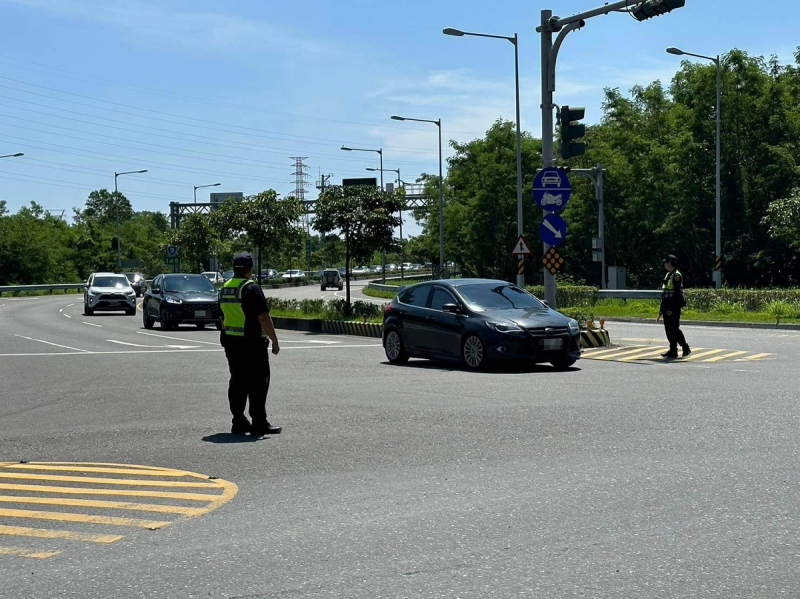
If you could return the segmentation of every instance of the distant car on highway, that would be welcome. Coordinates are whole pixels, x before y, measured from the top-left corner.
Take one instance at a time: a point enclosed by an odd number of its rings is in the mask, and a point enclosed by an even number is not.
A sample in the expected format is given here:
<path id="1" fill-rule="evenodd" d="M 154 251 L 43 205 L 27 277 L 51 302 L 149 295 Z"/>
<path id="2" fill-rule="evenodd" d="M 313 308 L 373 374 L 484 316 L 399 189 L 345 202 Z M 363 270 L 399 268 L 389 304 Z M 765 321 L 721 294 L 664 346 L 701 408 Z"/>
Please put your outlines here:
<path id="1" fill-rule="evenodd" d="M 135 292 L 137 297 L 141 296 L 145 291 L 147 286 L 144 275 L 138 272 L 127 272 L 123 273 L 129 281 L 131 286 Z"/>
<path id="2" fill-rule="evenodd" d="M 216 286 L 220 286 L 224 284 L 225 281 L 223 275 L 217 272 L 209 271 L 200 273 Z"/>
<path id="3" fill-rule="evenodd" d="M 410 286 L 403 290 L 384 308 L 383 331 L 383 345 L 389 362 L 397 364 L 406 362 L 410 356 L 461 362 L 471 369 L 478 369 L 493 361 L 520 360 L 535 363 L 550 363 L 558 370 L 569 368 L 580 358 L 580 331 L 577 321 L 555 311 L 522 289 L 503 281 L 482 279 L 457 279 L 425 282 Z"/>
<path id="4" fill-rule="evenodd" d="M 382 266 L 383 265 L 375 265 L 370 268 L 370 272 L 375 273 L 381 273 L 383 269 Z"/>
<path id="5" fill-rule="evenodd" d="M 206 324 L 213 324 L 220 328 L 222 315 L 219 304 L 218 289 L 202 274 L 163 274 L 155 277 L 142 302 L 143 324 L 145 328 L 152 329 L 155 322 L 159 322 L 162 329 L 175 329 L 181 324 L 193 324 L 202 329 Z"/>
<path id="6" fill-rule="evenodd" d="M 305 278 L 305 273 L 301 270 L 287 270 L 282 276 L 283 279 L 290 279 Z"/>
<path id="7" fill-rule="evenodd" d="M 102 272 L 92 274 L 88 279 L 84 289 L 84 315 L 91 316 L 96 311 L 124 311 L 128 315 L 136 315 L 136 294 L 127 276 L 120 274 Z"/>
<path id="8" fill-rule="evenodd" d="M 386 266 L 386 272 L 395 272 L 400 269 L 399 268 L 396 264 L 392 263 L 387 263 Z"/>
<path id="9" fill-rule="evenodd" d="M 344 287 L 344 280 L 338 269 L 324 269 L 321 279 L 321 290 L 324 291 L 331 287 L 335 287 L 341 291 Z"/>
<path id="10" fill-rule="evenodd" d="M 223 284 L 234 277 L 234 271 L 232 270 L 227 270 L 222 273 L 223 280 Z"/>
<path id="11" fill-rule="evenodd" d="M 411 263 L 405 262 L 407 263 L 402 263 L 402 269 L 405 271 L 409 271 L 413 270 L 413 264 Z"/>
<path id="12" fill-rule="evenodd" d="M 367 274 L 371 272 L 369 268 L 365 266 L 362 265 L 352 269 L 351 274 L 359 275 L 362 274 Z"/>

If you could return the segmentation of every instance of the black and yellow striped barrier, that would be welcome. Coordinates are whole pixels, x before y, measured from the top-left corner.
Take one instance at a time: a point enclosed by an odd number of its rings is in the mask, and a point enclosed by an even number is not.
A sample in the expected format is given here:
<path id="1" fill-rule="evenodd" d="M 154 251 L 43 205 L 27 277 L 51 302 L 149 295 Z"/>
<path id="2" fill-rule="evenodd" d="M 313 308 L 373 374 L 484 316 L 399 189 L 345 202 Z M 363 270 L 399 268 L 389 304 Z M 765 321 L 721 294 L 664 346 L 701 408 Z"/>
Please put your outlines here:
<path id="1" fill-rule="evenodd" d="M 383 324 L 371 323 L 367 323 L 340 321 L 322 321 L 322 333 L 353 335 L 367 337 L 382 338 Z"/>
<path id="2" fill-rule="evenodd" d="M 604 329 L 593 329 L 589 330 L 585 330 L 581 331 L 581 348 L 591 348 L 602 347 L 611 345 L 610 338 L 608 331 Z"/>

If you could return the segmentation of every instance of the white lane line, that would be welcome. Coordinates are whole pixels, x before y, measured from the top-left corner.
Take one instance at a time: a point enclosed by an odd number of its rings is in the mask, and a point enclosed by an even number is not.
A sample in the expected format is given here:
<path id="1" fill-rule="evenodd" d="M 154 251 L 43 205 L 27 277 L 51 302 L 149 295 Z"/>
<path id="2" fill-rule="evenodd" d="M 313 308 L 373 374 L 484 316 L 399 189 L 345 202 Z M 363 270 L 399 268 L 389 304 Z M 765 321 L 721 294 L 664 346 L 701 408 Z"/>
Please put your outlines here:
<path id="1" fill-rule="evenodd" d="M 82 324 L 99 328 L 102 328 L 102 325 L 91 323 L 83 321 Z"/>
<path id="2" fill-rule="evenodd" d="M 60 310 L 59 308 L 59 313 L 62 313 L 63 312 L 63 308 L 61 308 Z"/>
<path id="3" fill-rule="evenodd" d="M 218 349 L 164 349 L 107 351 L 97 351 L 77 350 L 73 352 L 24 353 L 20 354 L 0 354 L 0 357 L 28 357 L 51 356 L 105 355 L 151 354 L 176 353 L 220 353 L 224 351 L 221 347 Z M 352 345 L 320 346 L 290 347 L 284 348 L 280 351 L 285 351 L 297 349 L 333 349 L 352 348 L 375 347 L 383 347 L 379 344 L 356 344 Z"/>
<path id="4" fill-rule="evenodd" d="M 63 316 L 67 318 L 71 318 L 71 316 L 67 314 L 63 313 L 65 314 L 62 314 Z"/>
<path id="5" fill-rule="evenodd" d="M 73 302 L 72 304 L 68 304 L 66 307 L 68 308 L 73 306 L 75 305 Z"/>
<path id="6" fill-rule="evenodd" d="M 190 343 L 196 343 L 206 345 L 219 346 L 219 342 L 210 342 L 190 339 L 180 338 L 141 331 L 136 331 L 137 334 L 145 335 L 163 339 L 176 340 L 185 342 Z"/>
<path id="7" fill-rule="evenodd" d="M 107 340 L 108 342 L 121 345 L 134 347 L 145 348 L 153 348 L 160 349 L 164 348 L 179 349 L 191 349 L 198 348 L 201 346 L 185 345 L 162 345 L 158 346 L 152 345 L 144 345 L 132 343 L 116 340 Z"/>
<path id="8" fill-rule="evenodd" d="M 13 336 L 29 340 L 40 342 L 49 345 L 66 349 L 73 350 L 77 352 L 86 353 L 90 353 L 89 351 L 64 345 L 58 344 L 43 340 L 24 336 L 16 334 Z"/>

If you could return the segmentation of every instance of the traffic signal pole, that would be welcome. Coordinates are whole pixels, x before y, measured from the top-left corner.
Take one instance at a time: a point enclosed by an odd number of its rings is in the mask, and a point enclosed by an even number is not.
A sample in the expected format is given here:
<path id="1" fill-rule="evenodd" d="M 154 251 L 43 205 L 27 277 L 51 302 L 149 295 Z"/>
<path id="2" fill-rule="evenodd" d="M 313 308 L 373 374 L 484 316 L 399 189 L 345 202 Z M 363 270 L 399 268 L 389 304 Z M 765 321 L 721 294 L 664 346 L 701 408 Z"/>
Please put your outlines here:
<path id="1" fill-rule="evenodd" d="M 554 142 L 553 97 L 556 87 L 555 70 L 559 48 L 570 31 L 584 27 L 586 19 L 614 12 L 628 13 L 638 21 L 644 20 L 667 13 L 684 5 L 686 0 L 620 0 L 591 10 L 564 18 L 554 17 L 550 9 L 541 10 L 541 24 L 535 29 L 541 35 L 542 145 L 542 162 L 543 168 L 554 166 Z M 555 278 L 547 269 L 543 269 L 544 277 L 545 299 L 552 308 L 557 308 L 556 299 L 557 288 Z M 543 256 L 550 248 L 549 244 L 543 243 Z M 553 33 L 559 33 L 554 44 Z M 543 211 L 544 216 L 549 212 Z"/>

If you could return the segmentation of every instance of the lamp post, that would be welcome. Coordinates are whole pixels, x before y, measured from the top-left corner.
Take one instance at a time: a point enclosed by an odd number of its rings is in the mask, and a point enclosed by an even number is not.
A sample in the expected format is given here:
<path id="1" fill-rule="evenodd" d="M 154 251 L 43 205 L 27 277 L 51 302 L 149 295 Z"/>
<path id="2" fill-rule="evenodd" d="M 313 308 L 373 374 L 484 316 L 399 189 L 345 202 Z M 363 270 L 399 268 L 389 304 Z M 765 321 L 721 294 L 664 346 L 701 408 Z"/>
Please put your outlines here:
<path id="1" fill-rule="evenodd" d="M 522 159 L 521 136 L 520 109 L 519 62 L 518 55 L 518 36 L 515 32 L 513 36 L 506 36 L 467 32 L 452 28 L 444 28 L 443 34 L 457 37 L 468 36 L 481 37 L 506 40 L 510 42 L 514 45 L 515 66 L 516 118 L 516 147 L 517 169 L 517 222 L 518 236 L 522 236 L 524 232 L 523 227 L 523 200 L 522 177 Z M 517 285 L 524 288 L 524 274 L 517 274 Z"/>
<path id="2" fill-rule="evenodd" d="M 116 219 L 117 241 L 117 266 L 118 270 L 121 270 L 121 249 L 120 226 L 119 201 L 117 180 L 119 176 L 131 174 L 139 174 L 148 172 L 146 168 L 143 170 L 120 172 L 115 172 L 114 177 L 115 189 L 114 196 L 116 208 Z"/>
<path id="3" fill-rule="evenodd" d="M 212 184 L 202 185 L 197 186 L 193 186 L 194 201 L 195 205 L 197 202 L 196 193 L 197 189 L 219 186 L 222 184 L 220 183 L 216 183 Z"/>
<path id="4" fill-rule="evenodd" d="M 380 160 L 380 188 L 382 192 L 384 189 L 383 170 L 383 164 L 382 160 L 383 156 L 382 148 L 375 149 L 361 148 L 352 148 L 344 145 L 339 149 L 346 151 L 375 152 L 379 154 Z M 385 250 L 382 254 L 382 281 L 385 285 L 386 273 L 386 261 Z M 345 265 L 346 272 L 346 276 L 349 280 L 349 269 L 348 265 Z"/>
<path id="5" fill-rule="evenodd" d="M 438 128 L 439 158 L 439 251 L 439 266 L 440 270 L 439 277 L 443 276 L 445 266 L 444 257 L 444 226 L 443 203 L 443 186 L 442 163 L 441 119 L 433 120 L 412 118 L 393 115 L 390 119 L 401 121 L 411 121 L 429 123 L 435 124 Z"/>
<path id="6" fill-rule="evenodd" d="M 25 154 L 21 152 L 19 153 L 12 154 L 6 155 L 0 155 L 0 158 L 17 157 L 25 156 L 23 155 Z"/>
<path id="7" fill-rule="evenodd" d="M 404 255 L 403 239 L 402 224 L 402 216 L 403 208 L 402 210 L 402 203 L 399 211 L 400 221 L 399 229 L 401 249 L 401 263 L 400 267 L 401 273 L 401 280 L 404 279 L 404 267 L 403 265 L 405 256 Z M 397 173 L 398 186 L 402 185 L 401 184 L 400 173 L 400 169 L 380 169 L 382 171 L 391 172 Z M 379 170 L 379 169 L 372 168 L 368 168 L 365 170 L 373 172 Z"/>
<path id="8" fill-rule="evenodd" d="M 687 55 L 715 62 L 716 70 L 716 183 L 715 234 L 715 261 L 713 273 L 713 281 L 717 289 L 721 288 L 722 284 L 721 259 L 722 255 L 721 240 L 721 95 L 722 91 L 721 68 L 721 59 L 719 55 L 713 57 L 686 52 L 674 47 L 669 47 L 665 52 L 678 56 Z"/>

